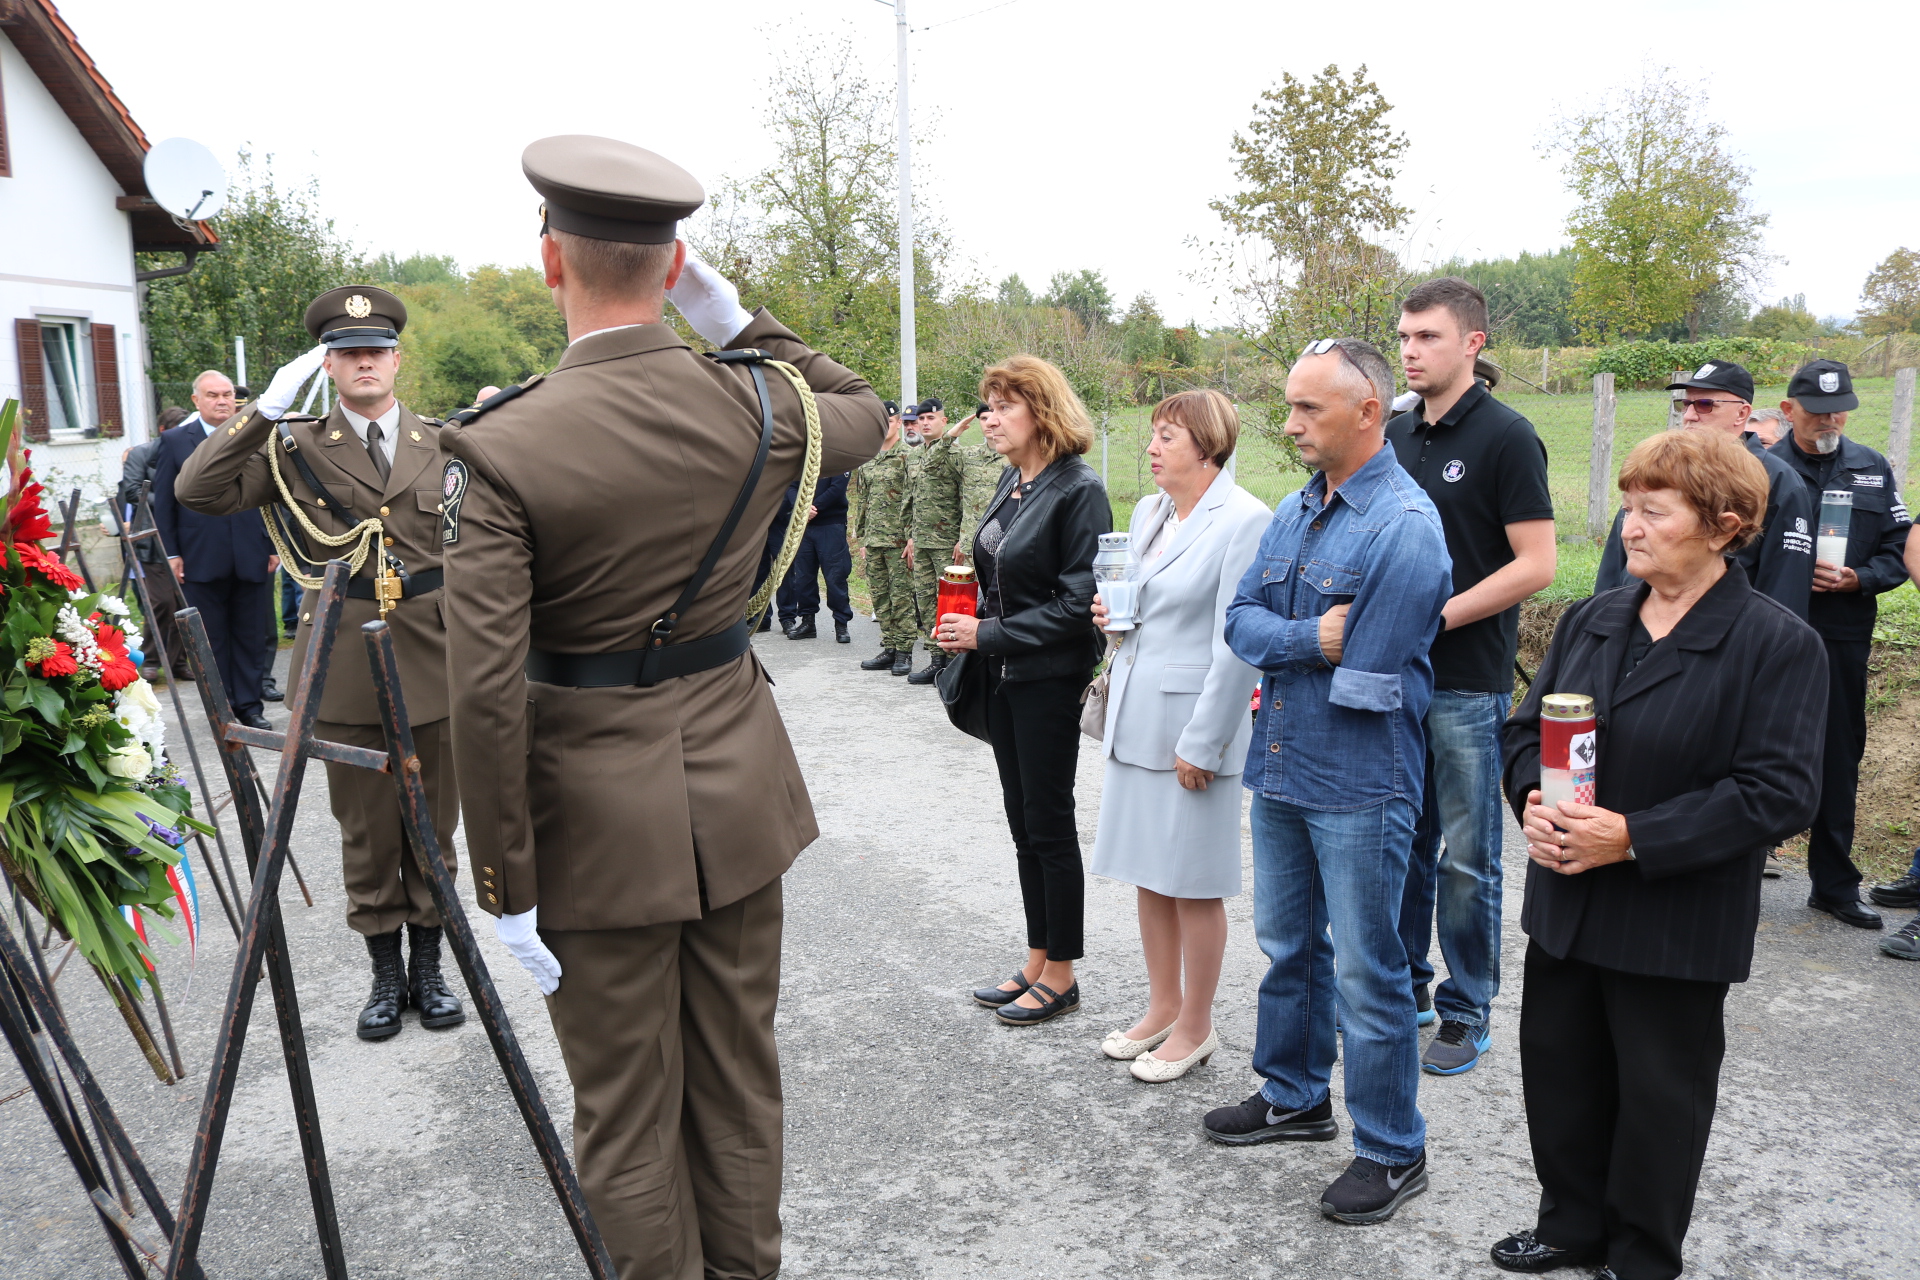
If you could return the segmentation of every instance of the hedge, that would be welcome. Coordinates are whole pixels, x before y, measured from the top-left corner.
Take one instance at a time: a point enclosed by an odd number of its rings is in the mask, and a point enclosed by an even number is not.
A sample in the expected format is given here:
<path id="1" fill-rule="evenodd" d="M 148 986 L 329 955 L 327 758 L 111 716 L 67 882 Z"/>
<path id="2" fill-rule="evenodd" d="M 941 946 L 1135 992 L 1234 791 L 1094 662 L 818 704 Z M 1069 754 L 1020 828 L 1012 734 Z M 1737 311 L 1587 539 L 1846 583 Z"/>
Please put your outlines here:
<path id="1" fill-rule="evenodd" d="M 1644 341 L 1621 343 L 1601 348 L 1583 365 L 1583 376 L 1589 378 L 1601 372 L 1613 372 L 1617 384 L 1639 387 L 1665 387 L 1675 369 L 1693 370 L 1710 361 L 1728 361 L 1744 365 L 1760 385 L 1785 383 L 1797 367 L 1815 354 L 1808 345 L 1784 340 L 1752 337 L 1726 337 L 1687 343 Z"/>

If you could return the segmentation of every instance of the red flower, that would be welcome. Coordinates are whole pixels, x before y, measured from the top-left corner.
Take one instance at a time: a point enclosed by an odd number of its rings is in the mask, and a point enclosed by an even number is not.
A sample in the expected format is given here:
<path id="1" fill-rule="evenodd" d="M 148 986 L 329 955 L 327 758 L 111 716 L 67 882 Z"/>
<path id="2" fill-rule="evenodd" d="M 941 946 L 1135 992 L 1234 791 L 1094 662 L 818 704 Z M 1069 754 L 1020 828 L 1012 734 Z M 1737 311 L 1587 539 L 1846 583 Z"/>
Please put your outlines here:
<path id="1" fill-rule="evenodd" d="M 31 470 L 23 470 L 21 478 L 24 482 L 4 522 L 6 534 L 12 541 L 34 543 L 52 536 L 53 531 L 50 519 L 41 500 L 44 489 L 40 484 L 31 480 Z"/>
<path id="2" fill-rule="evenodd" d="M 96 641 L 103 654 L 109 657 L 124 658 L 128 651 L 125 635 L 120 629 L 111 624 L 101 623 L 95 630 Z"/>
<path id="3" fill-rule="evenodd" d="M 54 641 L 54 652 L 38 663 L 38 674 L 43 678 L 48 679 L 75 674 L 78 670 L 78 665 L 72 655 L 70 646 L 61 641 Z"/>
<path id="4" fill-rule="evenodd" d="M 115 692 L 129 685 L 139 678 L 138 670 L 124 653 L 105 656 L 100 679 L 102 687 L 110 692 Z"/>
<path id="5" fill-rule="evenodd" d="M 84 580 L 61 562 L 31 542 L 15 542 L 13 549 L 20 556 L 23 567 L 36 572 L 53 584 L 69 590 L 84 589 Z"/>

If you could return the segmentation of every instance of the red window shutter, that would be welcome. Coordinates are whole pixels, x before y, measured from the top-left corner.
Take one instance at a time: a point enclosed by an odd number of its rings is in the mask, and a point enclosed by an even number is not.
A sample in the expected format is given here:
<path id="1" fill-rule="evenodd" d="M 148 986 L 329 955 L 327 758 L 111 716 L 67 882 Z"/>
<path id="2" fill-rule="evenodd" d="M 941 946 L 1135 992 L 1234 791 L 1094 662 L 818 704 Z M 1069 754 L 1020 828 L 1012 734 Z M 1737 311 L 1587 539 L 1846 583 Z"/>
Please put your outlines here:
<path id="1" fill-rule="evenodd" d="M 96 416 L 101 435 L 105 437 L 120 437 L 124 435 L 124 422 L 118 370 L 118 359 L 115 326 L 96 322 L 91 325 Z"/>
<path id="2" fill-rule="evenodd" d="M 41 328 L 37 318 L 16 319 L 16 342 L 20 373 L 21 405 L 24 415 L 24 438 L 31 443 L 48 441 L 47 408 Z"/>

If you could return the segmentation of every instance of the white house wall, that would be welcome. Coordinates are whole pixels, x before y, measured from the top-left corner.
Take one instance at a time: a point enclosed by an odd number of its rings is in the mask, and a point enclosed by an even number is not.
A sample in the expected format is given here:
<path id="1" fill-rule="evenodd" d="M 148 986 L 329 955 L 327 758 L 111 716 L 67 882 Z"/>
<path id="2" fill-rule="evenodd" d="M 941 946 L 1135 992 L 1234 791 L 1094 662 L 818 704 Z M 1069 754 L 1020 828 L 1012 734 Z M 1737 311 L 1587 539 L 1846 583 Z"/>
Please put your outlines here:
<path id="1" fill-rule="evenodd" d="M 147 437 L 152 417 L 139 322 L 130 219 L 114 205 L 123 191 L 9 40 L 0 33 L 0 92 L 4 92 L 7 135 L 13 176 L 0 179 L 0 400 L 21 396 L 13 319 L 40 316 L 76 318 L 115 325 L 125 438 L 33 445 L 37 470 L 63 496 L 76 483 L 95 496 L 118 479 L 123 449 Z M 82 344 L 87 373 L 82 397 L 92 395 L 91 346 Z"/>

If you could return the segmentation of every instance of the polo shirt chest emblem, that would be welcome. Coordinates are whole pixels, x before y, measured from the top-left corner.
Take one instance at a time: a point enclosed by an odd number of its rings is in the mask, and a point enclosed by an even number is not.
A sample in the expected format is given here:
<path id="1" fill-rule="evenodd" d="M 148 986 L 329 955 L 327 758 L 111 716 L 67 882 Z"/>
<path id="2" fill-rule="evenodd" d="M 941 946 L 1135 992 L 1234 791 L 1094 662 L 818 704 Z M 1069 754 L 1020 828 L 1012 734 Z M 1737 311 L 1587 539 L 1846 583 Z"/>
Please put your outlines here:
<path id="1" fill-rule="evenodd" d="M 1442 478 L 1449 483 L 1457 482 L 1463 478 L 1466 469 L 1463 461 L 1457 459 L 1447 462 L 1442 471 Z"/>

